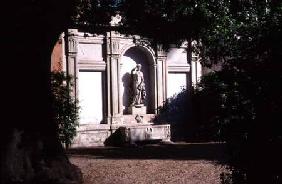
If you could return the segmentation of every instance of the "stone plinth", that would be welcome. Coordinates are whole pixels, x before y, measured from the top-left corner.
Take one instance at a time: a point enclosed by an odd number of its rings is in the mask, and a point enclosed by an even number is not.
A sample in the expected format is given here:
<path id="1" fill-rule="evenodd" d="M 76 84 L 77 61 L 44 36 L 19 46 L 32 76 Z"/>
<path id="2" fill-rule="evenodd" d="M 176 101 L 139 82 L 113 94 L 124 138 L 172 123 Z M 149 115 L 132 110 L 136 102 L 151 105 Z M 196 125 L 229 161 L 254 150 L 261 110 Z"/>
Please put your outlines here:
<path id="1" fill-rule="evenodd" d="M 123 124 L 128 125 L 137 124 L 136 116 L 138 115 L 127 114 L 129 115 L 123 115 Z M 154 119 L 156 115 L 154 114 L 143 114 L 142 116 L 141 114 L 143 121 L 143 123 L 146 124 L 146 123 L 149 124 L 153 124 Z"/>
<path id="2" fill-rule="evenodd" d="M 138 115 L 136 114 L 143 115 L 141 114 L 146 114 L 147 108 L 146 110 L 146 106 L 142 105 L 136 105 L 134 106 L 130 106 L 128 109 L 129 114 Z"/>

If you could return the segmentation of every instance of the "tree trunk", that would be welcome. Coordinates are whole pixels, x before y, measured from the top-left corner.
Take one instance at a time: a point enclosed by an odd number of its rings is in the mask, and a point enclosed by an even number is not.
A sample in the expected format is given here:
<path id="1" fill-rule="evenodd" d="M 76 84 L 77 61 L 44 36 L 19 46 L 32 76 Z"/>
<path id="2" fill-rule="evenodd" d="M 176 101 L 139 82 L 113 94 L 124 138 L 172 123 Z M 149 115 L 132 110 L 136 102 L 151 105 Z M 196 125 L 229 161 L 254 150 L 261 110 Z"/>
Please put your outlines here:
<path id="1" fill-rule="evenodd" d="M 1 162 L 1 183 L 5 184 L 16 183 L 46 183 L 50 184 L 57 183 L 81 183 L 82 177 L 78 168 L 70 163 L 59 141 L 56 133 L 57 127 L 52 115 L 50 95 L 50 64 L 51 52 L 55 42 L 66 24 L 67 17 L 65 11 L 59 9 L 66 6 L 63 2 L 57 3 L 50 0 L 49 2 L 25 0 L 6 6 L 6 19 L 1 31 L 1 51 L 2 65 L 1 75 L 2 82 L 1 86 L 2 106 L 2 131 L 0 135 L 1 147 L 0 146 Z"/>

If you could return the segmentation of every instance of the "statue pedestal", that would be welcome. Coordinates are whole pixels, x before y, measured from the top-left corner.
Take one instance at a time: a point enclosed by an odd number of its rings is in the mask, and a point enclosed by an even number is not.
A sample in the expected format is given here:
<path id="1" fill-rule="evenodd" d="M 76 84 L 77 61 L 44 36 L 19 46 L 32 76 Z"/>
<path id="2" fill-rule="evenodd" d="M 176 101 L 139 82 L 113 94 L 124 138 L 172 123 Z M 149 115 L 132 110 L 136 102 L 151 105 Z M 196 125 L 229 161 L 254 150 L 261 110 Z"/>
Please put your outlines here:
<path id="1" fill-rule="evenodd" d="M 146 106 L 142 105 L 136 105 L 134 106 L 130 106 L 128 109 L 129 114 L 137 115 L 137 114 L 141 115 L 142 114 L 146 114 L 146 109 L 147 111 Z"/>

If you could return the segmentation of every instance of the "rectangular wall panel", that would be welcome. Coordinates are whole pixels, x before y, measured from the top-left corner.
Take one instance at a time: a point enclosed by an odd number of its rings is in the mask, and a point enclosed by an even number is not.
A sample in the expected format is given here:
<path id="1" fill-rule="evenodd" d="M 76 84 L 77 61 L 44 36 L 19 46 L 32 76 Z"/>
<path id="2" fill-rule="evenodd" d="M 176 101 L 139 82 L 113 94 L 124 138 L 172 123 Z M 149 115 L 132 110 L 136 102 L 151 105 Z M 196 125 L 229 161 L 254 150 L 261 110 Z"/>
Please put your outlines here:
<path id="1" fill-rule="evenodd" d="M 79 98 L 79 104 L 81 108 L 80 111 L 80 124 L 100 124 L 103 119 L 103 108 L 102 77 L 102 72 L 84 71 L 80 71 L 78 77 L 79 84 L 78 88 Z"/>
<path id="2" fill-rule="evenodd" d="M 102 45 L 100 44 L 81 43 L 78 46 L 78 58 L 81 60 L 86 60 L 101 61 L 103 60 L 102 53 Z"/>
<path id="3" fill-rule="evenodd" d="M 180 93 L 183 88 L 186 89 L 187 89 L 187 73 L 168 73 L 167 88 L 168 89 L 167 92 L 168 98 L 173 96 L 174 95 Z"/>

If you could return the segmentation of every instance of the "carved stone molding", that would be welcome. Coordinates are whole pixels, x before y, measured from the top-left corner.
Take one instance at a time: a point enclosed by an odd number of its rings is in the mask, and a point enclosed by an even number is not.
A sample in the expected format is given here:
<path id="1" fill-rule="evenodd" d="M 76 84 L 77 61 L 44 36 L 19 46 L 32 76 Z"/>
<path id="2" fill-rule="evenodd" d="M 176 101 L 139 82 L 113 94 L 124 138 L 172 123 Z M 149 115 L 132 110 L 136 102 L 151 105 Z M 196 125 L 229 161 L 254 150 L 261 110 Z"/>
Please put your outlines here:
<path id="1" fill-rule="evenodd" d="M 76 29 L 68 29 L 68 36 L 77 36 L 78 34 L 78 30 Z"/>
<path id="2" fill-rule="evenodd" d="M 145 39 L 141 39 L 140 37 L 136 36 L 133 37 L 133 42 L 136 46 L 151 47 L 151 42 L 149 40 Z"/>
<path id="3" fill-rule="evenodd" d="M 117 40 L 112 40 L 111 43 L 111 54 L 119 54 L 120 52 L 120 48 L 119 41 Z"/>
<path id="4" fill-rule="evenodd" d="M 73 36 L 69 37 L 68 38 L 68 52 L 71 53 L 77 53 L 77 41 L 75 37 Z"/>
<path id="5" fill-rule="evenodd" d="M 157 56 L 160 57 L 166 57 L 166 53 L 167 54 L 165 50 L 164 49 L 162 44 L 158 44 L 157 47 Z"/>
<path id="6" fill-rule="evenodd" d="M 176 72 L 174 73 L 181 72 L 190 72 L 190 65 L 188 64 L 184 64 L 186 65 L 174 65 L 168 66 L 168 72 Z"/>

